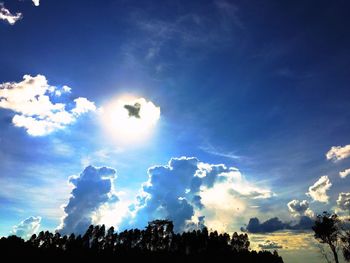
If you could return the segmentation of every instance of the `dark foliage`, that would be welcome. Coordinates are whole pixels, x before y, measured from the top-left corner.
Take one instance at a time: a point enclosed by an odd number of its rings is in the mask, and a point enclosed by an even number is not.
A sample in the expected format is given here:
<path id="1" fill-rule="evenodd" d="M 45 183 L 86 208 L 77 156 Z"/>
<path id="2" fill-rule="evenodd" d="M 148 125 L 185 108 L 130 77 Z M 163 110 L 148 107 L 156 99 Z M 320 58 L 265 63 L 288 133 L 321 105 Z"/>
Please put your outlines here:
<path id="1" fill-rule="evenodd" d="M 36 260 L 47 259 L 62 259 L 67 260 L 76 259 L 88 261 L 93 260 L 112 259 L 116 262 L 122 260 L 131 260 L 172 261 L 207 260 L 211 258 L 216 260 L 234 262 L 261 262 L 278 263 L 283 262 L 282 258 L 276 252 L 272 253 L 265 251 L 258 252 L 249 250 L 250 243 L 247 234 L 240 234 L 234 233 L 231 238 L 227 233 L 219 234 L 215 231 L 209 233 L 206 228 L 190 232 L 174 233 L 173 228 L 173 222 L 166 220 L 156 220 L 149 223 L 145 230 L 136 229 L 126 230 L 117 234 L 112 226 L 106 231 L 105 226 L 90 226 L 84 235 L 78 235 L 62 236 L 58 233 L 40 232 L 38 236 L 34 235 L 27 241 L 15 236 L 0 239 L 0 248 L 2 256 L 9 256 L 14 260 L 18 258 L 31 258 Z"/>
<path id="2" fill-rule="evenodd" d="M 327 212 L 323 212 L 323 214 L 317 216 L 314 226 L 312 228 L 314 231 L 314 236 L 319 242 L 323 244 L 327 244 L 331 251 L 335 262 L 338 263 L 339 261 L 338 254 L 338 250 L 342 249 L 344 258 L 346 261 L 350 261 L 350 232 L 342 227 L 342 222 L 336 214 L 331 214 Z M 327 254 L 323 253 L 325 256 L 328 262 Z"/>
<path id="3" fill-rule="evenodd" d="M 342 239 L 343 246 L 342 247 L 343 255 L 346 261 L 350 262 L 350 231 L 348 230 L 349 231 L 345 231 L 345 232 L 341 239 Z"/>

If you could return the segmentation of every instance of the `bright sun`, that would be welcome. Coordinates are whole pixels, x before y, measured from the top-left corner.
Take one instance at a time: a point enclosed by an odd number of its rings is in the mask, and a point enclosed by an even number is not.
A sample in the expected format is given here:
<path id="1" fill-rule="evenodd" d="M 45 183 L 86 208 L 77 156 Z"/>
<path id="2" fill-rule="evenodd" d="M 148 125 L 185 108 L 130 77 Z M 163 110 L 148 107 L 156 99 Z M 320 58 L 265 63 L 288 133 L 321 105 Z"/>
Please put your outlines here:
<path id="1" fill-rule="evenodd" d="M 148 138 L 151 134 L 160 117 L 160 108 L 150 101 L 143 98 L 139 98 L 131 96 L 122 96 L 103 107 L 102 122 L 106 129 L 118 143 L 126 144 L 138 142 L 142 141 Z"/>

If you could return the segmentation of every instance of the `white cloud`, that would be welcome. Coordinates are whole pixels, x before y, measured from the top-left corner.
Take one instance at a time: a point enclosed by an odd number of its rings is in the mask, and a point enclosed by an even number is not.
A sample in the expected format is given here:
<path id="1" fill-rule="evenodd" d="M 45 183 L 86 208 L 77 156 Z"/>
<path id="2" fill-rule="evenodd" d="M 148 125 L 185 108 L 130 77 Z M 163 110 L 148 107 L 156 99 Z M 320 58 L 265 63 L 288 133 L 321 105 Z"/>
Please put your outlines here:
<path id="1" fill-rule="evenodd" d="M 84 113 L 86 113 L 90 111 L 95 111 L 96 109 L 96 107 L 94 103 L 85 98 L 80 97 L 76 99 L 74 99 L 75 104 L 76 102 L 76 107 L 71 111 L 78 116 Z"/>
<path id="2" fill-rule="evenodd" d="M 312 218 L 314 215 L 313 211 L 309 208 L 309 204 L 307 200 L 300 201 L 298 200 L 291 200 L 287 205 L 289 210 L 293 216 L 302 216 L 304 215 Z"/>
<path id="3" fill-rule="evenodd" d="M 337 204 L 341 210 L 345 211 L 349 211 L 350 213 L 350 192 L 348 193 L 340 193 L 337 200 Z"/>
<path id="4" fill-rule="evenodd" d="M 51 101 L 51 98 L 56 97 L 60 97 L 62 94 L 71 92 L 71 88 L 67 86 L 59 87 L 49 85 L 45 76 L 39 75 L 33 77 L 29 75 L 24 75 L 22 82 L 8 82 L 0 84 L 0 108 L 11 110 L 16 113 L 11 122 L 17 127 L 22 127 L 26 129 L 27 133 L 33 136 L 42 136 L 63 128 L 72 123 L 82 114 L 87 112 L 96 110 L 94 103 L 86 99 L 80 97 L 74 100 L 76 106 L 70 110 L 66 110 L 66 103 L 55 103 Z"/>
<path id="5" fill-rule="evenodd" d="M 326 154 L 327 159 L 329 160 L 338 161 L 349 157 L 350 155 L 350 145 L 345 145 L 347 146 L 335 146 L 331 147 L 331 148 Z"/>
<path id="6" fill-rule="evenodd" d="M 4 7 L 3 3 L 0 3 L 0 20 L 2 20 L 7 21 L 10 25 L 14 25 L 16 22 L 22 18 L 22 14 L 20 13 L 12 14 L 9 10 Z"/>
<path id="7" fill-rule="evenodd" d="M 328 203 L 329 196 L 327 195 L 327 191 L 329 190 L 332 185 L 328 177 L 329 176 L 324 175 L 326 176 L 321 176 L 313 185 L 309 187 L 309 191 L 306 194 L 312 198 L 315 201 L 321 202 Z"/>
<path id="8" fill-rule="evenodd" d="M 32 1 L 35 6 L 39 6 L 40 4 L 40 0 L 32 0 Z"/>
<path id="9" fill-rule="evenodd" d="M 12 234 L 23 238 L 24 239 L 29 239 L 33 234 L 37 233 L 38 230 L 40 226 L 41 218 L 42 217 L 34 217 L 32 216 L 24 220 L 17 225 L 13 227 Z"/>
<path id="10" fill-rule="evenodd" d="M 350 173 L 350 167 L 349 169 L 345 169 L 345 170 L 340 172 L 339 174 L 341 178 L 346 178 Z"/>
<path id="11" fill-rule="evenodd" d="M 91 217 L 92 221 L 92 224 L 97 225 L 105 224 L 107 227 L 114 226 L 115 230 L 119 230 L 118 226 L 122 225 L 122 222 L 131 216 L 129 208 L 134 202 L 135 193 L 126 191 L 119 191 L 115 193 L 119 200 L 118 202 L 107 202 L 100 206 L 97 210 L 93 212 Z"/>

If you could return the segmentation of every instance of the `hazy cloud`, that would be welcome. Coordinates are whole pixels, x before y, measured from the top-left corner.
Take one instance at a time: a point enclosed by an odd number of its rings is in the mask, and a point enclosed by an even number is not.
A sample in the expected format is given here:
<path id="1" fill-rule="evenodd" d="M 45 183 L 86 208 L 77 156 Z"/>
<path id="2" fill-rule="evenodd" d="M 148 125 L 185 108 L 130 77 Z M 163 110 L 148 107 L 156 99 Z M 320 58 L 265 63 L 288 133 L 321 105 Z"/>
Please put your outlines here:
<path id="1" fill-rule="evenodd" d="M 16 22 L 22 18 L 22 14 L 20 13 L 13 14 L 7 9 L 5 7 L 3 3 L 0 3 L 0 20 L 3 20 L 7 22 L 11 25 L 14 25 Z"/>
<path id="2" fill-rule="evenodd" d="M 113 169 L 105 167 L 99 168 L 88 166 L 84 170 L 79 176 L 70 176 L 69 181 L 74 187 L 71 192 L 71 196 L 67 204 L 64 208 L 65 216 L 62 220 L 61 226 L 59 227 L 59 231 L 64 234 L 75 233 L 83 233 L 93 221 L 93 217 L 100 207 L 105 204 L 118 201 L 118 198 L 115 193 L 113 187 L 113 181 L 116 176 L 116 171 Z"/>
<path id="3" fill-rule="evenodd" d="M 263 243 L 258 245 L 261 249 L 266 250 L 270 250 L 281 249 L 284 247 L 280 245 L 276 242 L 268 240 L 267 240 Z"/>
<path id="4" fill-rule="evenodd" d="M 300 201 L 298 200 L 291 200 L 287 205 L 289 210 L 293 216 L 300 216 L 305 215 L 311 217 L 315 216 L 314 215 L 313 211 L 309 208 L 309 204 L 307 200 Z"/>
<path id="5" fill-rule="evenodd" d="M 327 195 L 327 191 L 329 190 L 332 185 L 328 177 L 329 176 L 324 175 L 326 176 L 321 176 L 313 185 L 309 187 L 309 191 L 306 194 L 312 198 L 315 201 L 326 203 L 328 203 L 329 196 Z"/>
<path id="6" fill-rule="evenodd" d="M 350 173 L 350 167 L 349 169 L 345 169 L 345 170 L 340 172 L 339 174 L 341 178 L 346 178 Z"/>
<path id="7" fill-rule="evenodd" d="M 13 227 L 12 234 L 23 238 L 24 239 L 29 239 L 33 234 L 37 233 L 38 230 L 40 226 L 41 218 L 42 217 L 34 217 L 32 216 L 24 220 L 17 225 Z"/>
<path id="8" fill-rule="evenodd" d="M 299 222 L 298 222 L 295 224 L 293 224 L 289 223 L 287 229 L 296 230 L 311 230 L 313 225 L 314 225 L 314 220 L 311 218 L 307 216 L 301 216 Z"/>
<path id="9" fill-rule="evenodd" d="M 70 110 L 66 110 L 66 103 L 54 103 L 51 99 L 55 97 L 60 97 L 62 94 L 71 92 L 71 88 L 67 86 L 58 87 L 49 85 L 45 76 L 39 75 L 33 77 L 29 75 L 24 75 L 22 82 L 8 82 L 0 84 L 0 108 L 8 109 L 16 113 L 11 122 L 17 127 L 21 127 L 25 128 L 28 134 L 34 136 L 42 136 L 63 128 L 72 123 L 82 114 L 96 109 L 94 103 L 86 99 L 80 97 L 74 100 L 75 106 Z"/>
<path id="10" fill-rule="evenodd" d="M 350 145 L 346 145 L 344 146 L 335 146 L 331 147 L 331 148 L 326 154 L 327 159 L 329 160 L 338 161 L 349 157 L 350 155 Z"/>
<path id="11" fill-rule="evenodd" d="M 228 30 L 233 27 L 244 28 L 243 22 L 242 21 L 239 16 L 239 9 L 236 5 L 232 3 L 232 1 L 219 0 L 215 0 L 214 3 L 215 5 L 222 17 L 221 20 L 221 25 L 224 29 Z"/>

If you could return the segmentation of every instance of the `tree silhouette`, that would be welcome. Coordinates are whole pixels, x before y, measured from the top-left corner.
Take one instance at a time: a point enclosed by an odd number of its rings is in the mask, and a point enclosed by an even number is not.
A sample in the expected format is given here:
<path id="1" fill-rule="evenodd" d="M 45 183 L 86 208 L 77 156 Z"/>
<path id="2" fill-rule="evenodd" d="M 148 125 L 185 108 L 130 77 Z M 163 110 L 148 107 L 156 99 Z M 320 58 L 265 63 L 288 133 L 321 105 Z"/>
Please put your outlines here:
<path id="1" fill-rule="evenodd" d="M 339 263 L 338 254 L 339 247 L 341 238 L 341 234 L 340 221 L 337 215 L 336 214 L 332 214 L 332 215 L 327 212 L 323 212 L 323 214 L 322 215 L 318 215 L 315 224 L 312 228 L 314 232 L 314 237 L 320 242 L 328 245 L 332 252 L 334 259 L 336 263 Z"/>
<path id="2" fill-rule="evenodd" d="M 146 228 L 142 230 L 137 229 L 125 230 L 117 234 L 112 226 L 106 231 L 105 225 L 97 226 L 90 225 L 83 236 L 75 236 L 74 234 L 62 236 L 58 233 L 53 233 L 41 231 L 38 235 L 34 235 L 27 241 L 15 236 L 0 239 L 0 253 L 2 256 L 11 255 L 12 258 L 18 259 L 22 256 L 28 259 L 51 258 L 65 260 L 76 259 L 88 261 L 93 260 L 108 260 L 106 259 L 119 260 L 123 259 L 132 260 L 144 260 L 157 261 L 174 260 L 178 261 L 189 260 L 218 260 L 223 261 L 228 259 L 232 262 L 264 262 L 279 263 L 283 262 L 282 258 L 275 252 L 273 254 L 267 251 L 249 251 L 250 242 L 247 234 L 242 234 L 234 233 L 231 238 L 227 233 L 210 232 L 204 227 L 200 230 L 195 230 L 188 232 L 178 233 L 174 233 L 174 227 L 173 222 L 166 220 L 157 220 L 149 222 Z"/>
<path id="3" fill-rule="evenodd" d="M 342 250 L 344 258 L 346 261 L 350 261 L 350 231 L 346 231 L 342 237 L 341 239 L 343 243 Z"/>

